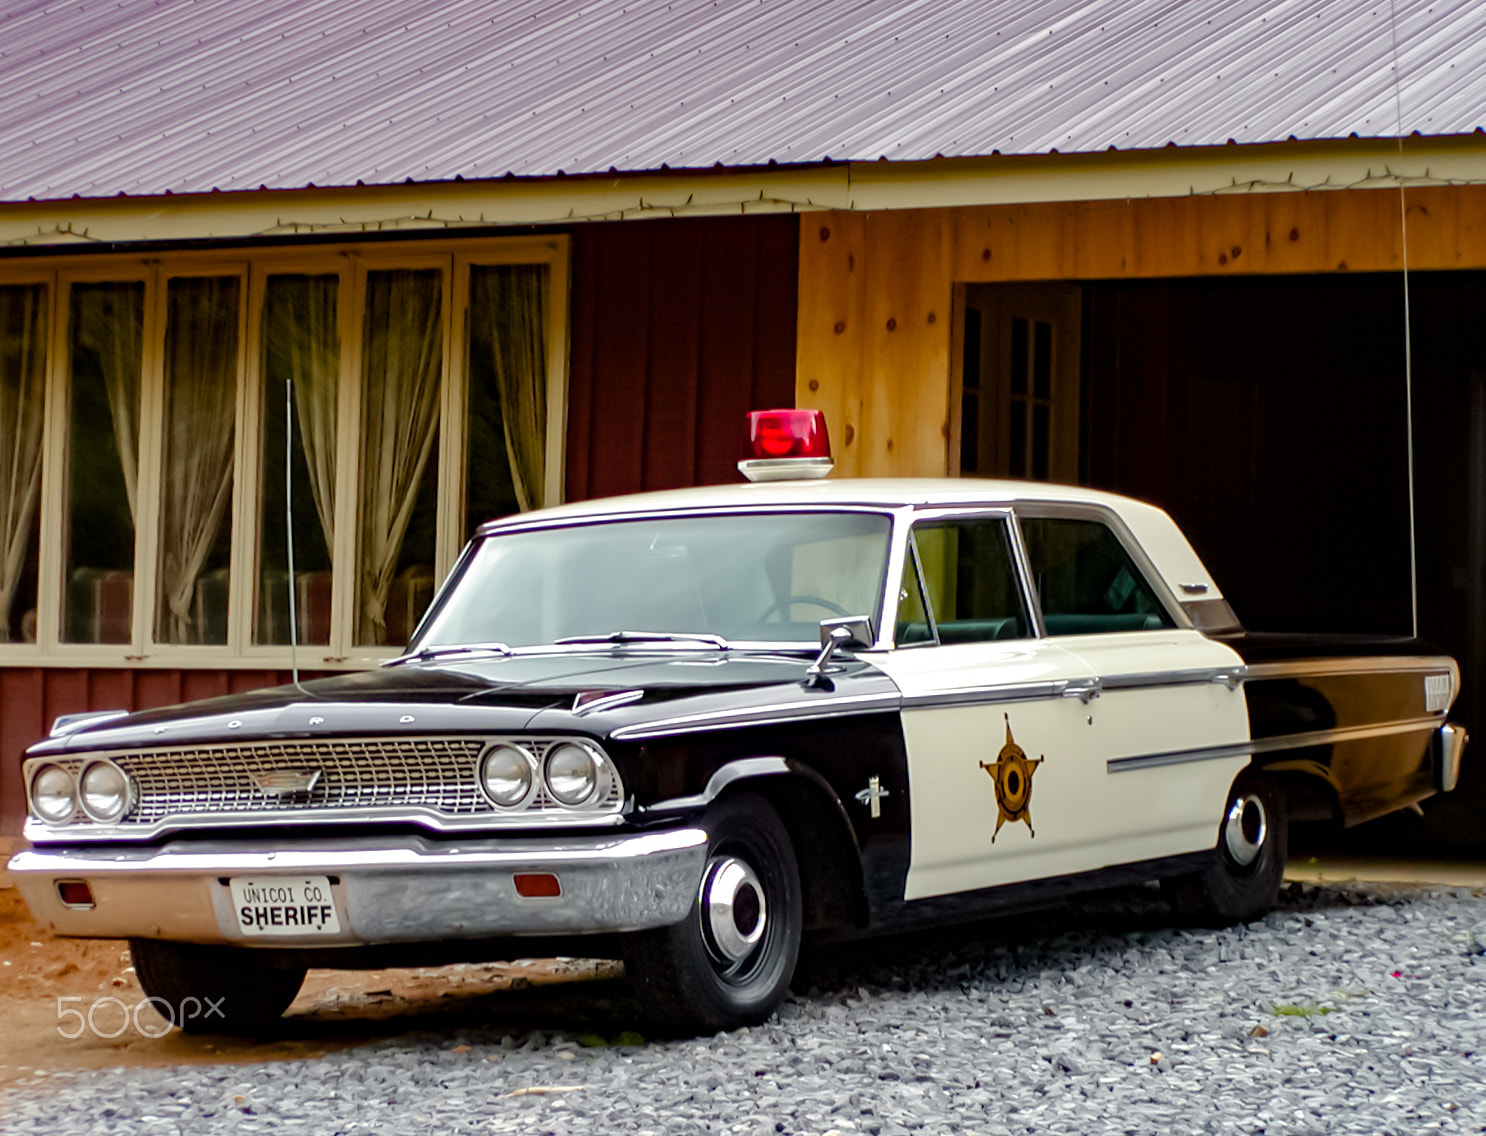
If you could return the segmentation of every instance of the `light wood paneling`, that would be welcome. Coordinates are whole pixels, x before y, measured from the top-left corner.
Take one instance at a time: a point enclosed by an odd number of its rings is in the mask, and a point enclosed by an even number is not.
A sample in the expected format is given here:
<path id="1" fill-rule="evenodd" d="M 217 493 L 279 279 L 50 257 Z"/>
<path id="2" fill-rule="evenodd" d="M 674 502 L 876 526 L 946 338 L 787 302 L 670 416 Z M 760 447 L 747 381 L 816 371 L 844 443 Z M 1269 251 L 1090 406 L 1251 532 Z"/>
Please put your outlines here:
<path id="1" fill-rule="evenodd" d="M 1402 268 L 1399 191 L 1381 189 L 1265 193 L 854 213 L 841 211 L 807 214 L 801 218 L 796 404 L 825 410 L 841 476 L 931 476 L 946 473 L 950 391 L 951 299 L 956 283 L 1382 271 Z M 1408 265 L 1414 270 L 1486 268 L 1486 188 L 1481 185 L 1407 189 Z"/>

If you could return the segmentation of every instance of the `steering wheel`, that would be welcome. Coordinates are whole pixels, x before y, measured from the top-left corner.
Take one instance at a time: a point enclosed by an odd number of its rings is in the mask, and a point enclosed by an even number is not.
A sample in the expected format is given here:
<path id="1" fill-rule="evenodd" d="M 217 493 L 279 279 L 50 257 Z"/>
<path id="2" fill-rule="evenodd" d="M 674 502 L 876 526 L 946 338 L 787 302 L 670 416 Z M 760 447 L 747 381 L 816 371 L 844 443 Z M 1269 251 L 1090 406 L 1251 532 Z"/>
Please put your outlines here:
<path id="1" fill-rule="evenodd" d="M 758 618 L 756 622 L 763 623 L 768 621 L 769 616 L 778 611 L 782 611 L 797 603 L 809 604 L 823 608 L 839 616 L 848 617 L 852 614 L 836 603 L 818 596 L 810 595 L 791 595 L 787 599 L 779 600 L 769 606 Z"/>

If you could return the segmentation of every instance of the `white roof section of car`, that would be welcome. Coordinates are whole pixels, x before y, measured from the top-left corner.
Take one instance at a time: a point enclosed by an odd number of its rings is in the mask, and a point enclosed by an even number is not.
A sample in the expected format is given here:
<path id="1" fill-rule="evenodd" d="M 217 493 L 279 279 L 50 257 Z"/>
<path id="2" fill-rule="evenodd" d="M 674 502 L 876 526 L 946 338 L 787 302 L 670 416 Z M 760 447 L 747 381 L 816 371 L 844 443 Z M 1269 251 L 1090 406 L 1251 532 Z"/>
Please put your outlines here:
<path id="1" fill-rule="evenodd" d="M 679 489 L 589 500 L 527 513 L 483 526 L 481 533 L 550 522 L 619 519 L 629 515 L 706 510 L 747 510 L 810 507 L 832 508 L 859 507 L 886 509 L 979 506 L 996 508 L 1060 504 L 1093 507 L 1112 512 L 1123 522 L 1175 595 L 1186 600 L 1221 599 L 1223 594 L 1175 522 L 1159 507 L 1122 495 L 1074 486 L 1023 481 L 964 478 L 882 479 L 829 478 L 822 480 L 777 481 Z"/>

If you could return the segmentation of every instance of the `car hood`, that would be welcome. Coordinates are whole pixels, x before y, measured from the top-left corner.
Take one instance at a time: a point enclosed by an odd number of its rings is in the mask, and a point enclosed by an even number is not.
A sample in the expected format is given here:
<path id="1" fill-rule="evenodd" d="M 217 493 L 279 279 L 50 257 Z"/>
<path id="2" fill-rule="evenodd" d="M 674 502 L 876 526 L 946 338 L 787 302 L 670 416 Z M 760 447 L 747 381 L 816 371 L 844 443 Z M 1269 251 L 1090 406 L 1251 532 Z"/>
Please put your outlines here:
<path id="1" fill-rule="evenodd" d="M 623 649 L 415 662 L 222 697 L 107 720 L 33 747 L 32 753 L 340 735 L 548 729 L 604 736 L 616 725 L 632 728 L 649 720 L 766 704 L 816 704 L 842 690 L 896 691 L 888 679 L 867 662 L 839 656 L 825 684 L 803 685 L 811 657 L 766 651 Z M 642 692 L 612 711 L 601 696 Z"/>

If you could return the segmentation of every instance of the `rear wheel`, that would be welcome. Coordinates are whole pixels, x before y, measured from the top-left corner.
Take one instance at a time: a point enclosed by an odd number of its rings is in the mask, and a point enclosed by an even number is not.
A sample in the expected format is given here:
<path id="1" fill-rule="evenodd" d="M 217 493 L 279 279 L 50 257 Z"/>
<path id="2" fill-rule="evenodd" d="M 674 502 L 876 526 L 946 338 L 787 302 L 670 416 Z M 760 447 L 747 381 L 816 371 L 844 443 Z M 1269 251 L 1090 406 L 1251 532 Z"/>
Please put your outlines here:
<path id="1" fill-rule="evenodd" d="M 140 986 L 162 1016 L 188 1033 L 272 1033 L 300 989 L 307 970 L 303 968 L 280 968 L 259 960 L 249 949 L 130 939 L 130 952 Z"/>
<path id="2" fill-rule="evenodd" d="M 1284 794 L 1273 780 L 1258 779 L 1236 788 L 1229 800 L 1220 824 L 1216 859 L 1204 872 L 1163 882 L 1163 886 L 1175 909 L 1194 921 L 1214 927 L 1255 920 L 1269 911 L 1277 900 L 1288 855 L 1288 816 Z"/>
<path id="3" fill-rule="evenodd" d="M 702 821 L 709 836 L 707 858 L 696 898 L 686 919 L 672 926 L 630 935 L 626 943 L 624 963 L 638 998 L 654 1025 L 667 1034 L 694 1035 L 756 1024 L 770 1017 L 786 994 L 798 958 L 802 919 L 801 890 L 793 847 L 779 816 L 763 798 L 749 792 L 719 800 Z"/>

